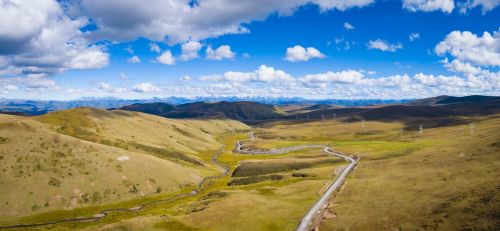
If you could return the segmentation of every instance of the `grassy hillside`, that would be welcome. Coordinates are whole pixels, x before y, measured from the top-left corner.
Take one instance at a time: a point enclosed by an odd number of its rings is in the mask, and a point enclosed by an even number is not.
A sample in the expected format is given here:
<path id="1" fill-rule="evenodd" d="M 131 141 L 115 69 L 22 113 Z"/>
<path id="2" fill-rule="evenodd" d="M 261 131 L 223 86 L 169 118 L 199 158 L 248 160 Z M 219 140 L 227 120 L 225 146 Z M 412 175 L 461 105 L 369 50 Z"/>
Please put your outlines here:
<path id="1" fill-rule="evenodd" d="M 364 129 L 361 122 L 347 123 L 332 120 L 301 123 L 282 122 L 269 124 L 257 130 L 257 136 L 268 140 L 264 142 L 254 141 L 253 145 L 258 149 L 261 142 L 264 148 L 274 140 L 278 143 L 286 142 L 293 143 L 305 140 L 330 143 L 335 150 L 361 157 L 361 161 L 343 189 L 333 200 L 330 208 L 318 229 L 322 230 L 496 230 L 500 225 L 498 217 L 500 213 L 499 181 L 500 157 L 500 115 L 494 115 L 483 117 L 463 117 L 466 121 L 475 123 L 472 135 L 469 124 L 443 126 L 424 130 L 422 134 L 414 130 L 400 130 L 406 126 L 399 122 L 366 122 Z"/>
<path id="2" fill-rule="evenodd" d="M 50 125 L 58 132 L 81 139 L 133 151 L 152 154 L 175 161 L 182 161 L 196 164 L 198 158 L 194 156 L 201 151 L 217 149 L 220 145 L 215 138 L 222 133 L 248 129 L 246 125 L 236 121 L 216 119 L 204 120 L 188 120 L 170 119 L 137 112 L 121 111 L 109 111 L 91 108 L 77 108 L 69 110 L 54 112 L 35 118 L 40 121 Z"/>
<path id="3" fill-rule="evenodd" d="M 37 117 L 26 117 L 6 115 L 0 115 L 0 188 L 0 216 L 4 220 L 17 219 L 23 216 L 57 210 L 69 209 L 106 204 L 152 195 L 168 193 L 195 187 L 205 176 L 218 174 L 219 170 L 207 162 L 212 152 L 220 147 L 217 137 L 224 133 L 245 129 L 246 125 L 231 120 L 173 120 L 141 113 L 120 111 L 108 111 L 89 108 L 78 108 L 70 110 L 55 112 Z"/>
<path id="4" fill-rule="evenodd" d="M 474 134 L 470 134 L 469 125 L 452 126 L 425 130 L 423 135 L 405 134 L 402 139 L 410 143 L 423 142 L 427 144 L 403 148 L 399 155 L 391 156 L 391 153 L 382 154 L 388 149 L 373 149 L 369 146 L 358 143 L 339 145 L 336 149 L 355 154 L 361 154 L 366 156 L 352 176 L 344 189 L 332 202 L 331 213 L 337 214 L 335 219 L 324 220 L 319 230 L 374 230 L 389 229 L 412 230 L 416 229 L 435 230 L 497 230 L 500 226 L 500 180 L 500 139 L 500 116 L 476 119 Z M 384 146 L 392 147 L 393 141 L 388 137 L 389 142 Z M 372 158 L 379 155 L 385 158 Z"/>
<path id="5" fill-rule="evenodd" d="M 31 214 L 55 210 L 76 208 L 85 206 L 102 204 L 154 194 L 169 192 L 194 185 L 201 180 L 202 176 L 211 173 L 203 169 L 187 168 L 169 161 L 152 156 L 94 143 L 59 134 L 39 123 L 28 118 L 19 118 L 0 116 L 0 172 L 0 217 L 5 218 L 23 216 Z"/>

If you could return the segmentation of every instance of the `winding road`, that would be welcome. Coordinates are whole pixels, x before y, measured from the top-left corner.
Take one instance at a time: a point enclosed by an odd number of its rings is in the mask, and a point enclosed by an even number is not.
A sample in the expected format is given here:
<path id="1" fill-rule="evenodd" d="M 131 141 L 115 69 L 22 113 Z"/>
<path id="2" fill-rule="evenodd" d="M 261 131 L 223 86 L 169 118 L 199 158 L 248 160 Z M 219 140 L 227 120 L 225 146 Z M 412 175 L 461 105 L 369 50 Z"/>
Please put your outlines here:
<path id="1" fill-rule="evenodd" d="M 263 155 L 283 154 L 289 152 L 305 149 L 318 148 L 323 148 L 323 151 L 329 154 L 343 158 L 350 163 L 328 188 L 327 190 L 316 203 L 307 213 L 302 219 L 296 231 L 307 231 L 316 216 L 321 214 L 322 209 L 326 208 L 329 200 L 333 193 L 340 188 L 348 174 L 351 172 L 357 163 L 357 159 L 333 152 L 330 148 L 324 145 L 314 144 L 302 145 L 266 150 L 244 150 L 241 141 L 237 141 L 234 152 L 242 154 Z M 103 210 L 89 217 L 81 217 L 68 219 L 64 219 L 41 223 L 27 224 L 19 224 L 7 226 L 0 226 L 0 229 L 9 229 L 20 228 L 39 227 L 63 223 L 74 222 L 95 222 L 107 216 L 112 212 L 136 212 L 142 210 L 146 207 L 152 205 L 166 202 L 170 202 L 180 198 L 194 196 L 198 194 L 206 182 L 215 179 L 221 178 L 225 176 L 229 173 L 230 167 L 218 161 L 218 157 L 223 151 L 225 147 L 221 147 L 218 151 L 213 154 L 211 158 L 211 163 L 223 169 L 223 171 L 220 175 L 206 177 L 202 179 L 195 189 L 189 193 L 179 194 L 167 199 L 158 200 L 149 202 L 130 208 L 118 208 Z M 252 131 L 249 136 L 252 140 L 257 138 Z"/>
<path id="2" fill-rule="evenodd" d="M 303 149 L 314 148 L 323 148 L 324 152 L 344 159 L 349 162 L 349 164 L 334 181 L 328 188 L 327 190 L 315 204 L 310 209 L 302 219 L 296 231 L 306 231 L 311 230 L 310 227 L 317 216 L 322 214 L 322 210 L 327 208 L 329 199 L 331 198 L 332 194 L 340 188 L 348 175 L 354 168 L 357 165 L 358 159 L 337 153 L 333 152 L 331 148 L 327 146 L 314 144 L 295 146 L 275 149 L 267 150 L 244 150 L 241 141 L 237 141 L 235 151 L 242 154 L 251 154 L 255 155 L 260 154 L 281 154 L 289 152 Z M 251 132 L 249 136 L 251 140 L 256 139 L 255 134 Z"/>

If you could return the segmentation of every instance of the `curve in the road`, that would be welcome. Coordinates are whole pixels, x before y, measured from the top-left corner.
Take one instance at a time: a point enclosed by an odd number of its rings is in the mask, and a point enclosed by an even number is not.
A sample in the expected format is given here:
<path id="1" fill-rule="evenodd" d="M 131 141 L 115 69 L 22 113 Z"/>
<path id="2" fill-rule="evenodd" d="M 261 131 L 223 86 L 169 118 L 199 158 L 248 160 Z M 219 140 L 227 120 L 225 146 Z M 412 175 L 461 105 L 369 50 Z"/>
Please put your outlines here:
<path id="1" fill-rule="evenodd" d="M 264 155 L 282 154 L 285 153 L 304 149 L 317 148 L 324 148 L 323 151 L 330 154 L 343 158 L 350 163 L 348 167 L 344 169 L 338 178 L 333 183 L 317 202 L 302 219 L 296 231 L 306 231 L 317 214 L 319 214 L 322 208 L 325 208 L 330 197 L 342 184 L 347 176 L 357 163 L 357 159 L 353 158 L 337 153 L 332 152 L 330 148 L 326 146 L 317 144 L 312 144 L 295 146 L 266 150 L 244 150 L 240 141 L 236 141 L 236 146 L 234 151 L 241 154 Z M 173 201 L 179 198 L 193 196 L 197 195 L 207 181 L 224 177 L 229 173 L 230 167 L 218 161 L 218 157 L 222 152 L 224 147 L 221 147 L 217 152 L 212 155 L 211 162 L 224 170 L 221 174 L 214 176 L 206 177 L 198 184 L 196 189 L 189 193 L 179 194 L 171 198 L 149 202 L 132 208 L 117 208 L 104 210 L 97 213 L 90 217 L 83 217 L 68 219 L 63 219 L 49 222 L 30 224 L 19 224 L 7 226 L 0 226 L 0 229 L 8 229 L 19 228 L 38 227 L 63 223 L 72 222 L 92 222 L 97 221 L 107 216 L 111 212 L 134 212 L 139 211 L 150 205 Z M 250 133 L 250 139 L 256 139 L 255 133 Z"/>
<path id="2" fill-rule="evenodd" d="M 314 144 L 295 146 L 290 147 L 267 150 L 244 150 L 240 140 L 236 144 L 235 151 L 242 154 L 251 154 L 255 155 L 260 154 L 281 154 L 293 151 L 310 148 L 317 148 L 322 147 L 324 152 L 341 158 L 349 162 L 348 168 L 343 169 L 341 173 L 328 188 L 327 190 L 315 204 L 310 209 L 302 219 L 299 225 L 296 230 L 299 231 L 307 231 L 311 225 L 314 220 L 316 216 L 321 214 L 322 209 L 326 208 L 329 200 L 334 192 L 338 190 L 341 187 L 349 173 L 353 170 L 357 163 L 358 159 L 337 153 L 333 152 L 331 148 L 327 146 Z M 254 133 L 250 133 L 250 139 L 252 140 L 256 138 Z"/>

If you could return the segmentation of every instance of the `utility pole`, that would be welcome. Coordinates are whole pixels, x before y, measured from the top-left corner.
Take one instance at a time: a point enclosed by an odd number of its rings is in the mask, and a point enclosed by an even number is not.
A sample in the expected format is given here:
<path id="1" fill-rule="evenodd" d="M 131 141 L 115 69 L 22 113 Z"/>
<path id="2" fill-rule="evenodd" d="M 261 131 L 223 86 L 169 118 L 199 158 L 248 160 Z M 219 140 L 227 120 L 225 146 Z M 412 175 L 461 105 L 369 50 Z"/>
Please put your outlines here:
<path id="1" fill-rule="evenodd" d="M 419 134 L 422 135 L 423 133 L 423 126 L 421 123 L 419 129 Z"/>

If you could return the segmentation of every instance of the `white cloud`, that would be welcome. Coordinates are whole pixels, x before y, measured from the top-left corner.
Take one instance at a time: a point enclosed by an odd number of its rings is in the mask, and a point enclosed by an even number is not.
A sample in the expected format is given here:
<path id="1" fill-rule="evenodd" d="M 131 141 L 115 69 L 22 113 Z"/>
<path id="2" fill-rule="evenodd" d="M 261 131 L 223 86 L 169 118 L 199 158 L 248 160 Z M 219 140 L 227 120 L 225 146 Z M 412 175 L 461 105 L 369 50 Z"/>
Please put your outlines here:
<path id="1" fill-rule="evenodd" d="M 411 33 L 409 36 L 409 41 L 412 42 L 416 40 L 420 39 L 420 34 L 418 33 Z"/>
<path id="2" fill-rule="evenodd" d="M 269 67 L 265 65 L 261 65 L 256 71 L 252 72 L 242 72 L 228 71 L 221 75 L 209 75 L 198 78 L 203 81 L 219 81 L 240 82 L 256 81 L 259 82 L 293 82 L 296 80 L 285 72 L 281 70 L 274 69 L 273 67 Z"/>
<path id="3" fill-rule="evenodd" d="M 345 22 L 343 26 L 345 30 L 351 30 L 355 29 L 355 27 L 349 23 L 347 22 Z"/>
<path id="4" fill-rule="evenodd" d="M 156 58 L 156 60 L 160 63 L 167 65 L 171 65 L 175 64 L 175 59 L 172 54 L 170 50 L 165 50 L 161 55 Z"/>
<path id="5" fill-rule="evenodd" d="M 500 5 L 500 1 L 496 0 L 468 0 L 460 4 L 459 5 L 461 14 L 462 13 L 467 13 L 468 10 L 477 7 L 481 7 L 483 14 L 484 14 Z"/>
<path id="6" fill-rule="evenodd" d="M 196 59 L 199 57 L 198 54 L 203 45 L 200 43 L 196 41 L 189 41 L 189 42 L 182 44 L 181 49 L 182 52 L 180 58 L 181 60 L 186 61 L 194 59 Z"/>
<path id="7" fill-rule="evenodd" d="M 384 52 L 388 51 L 389 52 L 394 52 L 398 50 L 403 48 L 402 44 L 400 43 L 392 44 L 386 41 L 379 39 L 375 40 L 370 40 L 367 45 L 369 50 L 373 49 L 377 49 L 380 50 Z"/>
<path id="8" fill-rule="evenodd" d="M 161 51 L 161 50 L 158 44 L 154 43 L 150 43 L 149 45 L 150 51 L 158 53 L 162 52 Z"/>
<path id="9" fill-rule="evenodd" d="M 156 92 L 160 90 L 160 88 L 153 84 L 154 83 L 140 83 L 136 85 L 132 88 L 132 91 L 141 93 Z"/>
<path id="10" fill-rule="evenodd" d="M 453 0 L 403 0 L 403 8 L 408 10 L 412 12 L 421 11 L 428 12 L 433 11 L 437 11 L 439 10 L 443 12 L 450 13 L 452 12 L 455 6 Z"/>
<path id="11" fill-rule="evenodd" d="M 421 73 L 419 73 L 414 76 L 414 80 L 418 83 L 420 83 L 426 86 L 431 86 L 435 87 L 439 86 L 458 87 L 465 87 L 467 83 L 461 78 L 454 76 L 445 76 L 441 75 L 437 76 L 432 75 L 428 75 Z"/>
<path id="12" fill-rule="evenodd" d="M 141 61 L 139 57 L 135 55 L 133 56 L 126 61 L 129 63 L 140 63 Z"/>
<path id="13" fill-rule="evenodd" d="M 8 59 L 7 67 L 2 68 L 2 74 L 16 74 L 24 72 L 29 73 L 51 73 L 60 72 L 71 69 L 85 69 L 100 68 L 108 65 L 109 59 L 109 55 L 102 46 L 92 45 L 84 36 L 80 28 L 87 24 L 88 20 L 84 17 L 71 18 L 66 15 L 58 2 L 51 0 L 41 0 L 36 2 L 24 1 L 5 2 L 0 5 L 0 55 L 8 55 Z"/>
<path id="14" fill-rule="evenodd" d="M 192 77 L 187 75 L 182 77 L 181 78 L 180 80 L 184 82 L 191 81 L 192 79 Z"/>
<path id="15" fill-rule="evenodd" d="M 453 31 L 447 35 L 445 39 L 438 44 L 435 48 L 435 52 L 439 55 L 444 55 L 448 54 L 463 62 L 470 62 L 479 65 L 485 65 L 500 66 L 500 31 L 494 31 L 492 36 L 489 32 L 484 32 L 482 36 L 478 36 L 468 31 Z"/>
<path id="16" fill-rule="evenodd" d="M 120 78 L 122 81 L 126 81 L 130 79 L 129 78 L 125 73 L 121 72 L 120 74 Z"/>
<path id="17" fill-rule="evenodd" d="M 129 54 L 133 54 L 134 52 L 132 48 L 130 47 L 132 46 L 129 46 L 123 50 L 127 51 Z"/>
<path id="18" fill-rule="evenodd" d="M 14 91 L 19 89 L 18 88 L 18 87 L 14 85 L 6 85 L 2 87 L 6 90 Z"/>
<path id="19" fill-rule="evenodd" d="M 285 58 L 285 60 L 292 62 L 303 61 L 308 61 L 309 59 L 316 58 L 325 58 L 325 55 L 323 54 L 317 49 L 313 47 L 309 47 L 305 48 L 299 45 L 295 45 L 297 46 L 287 48 Z"/>
<path id="20" fill-rule="evenodd" d="M 231 47 L 227 45 L 223 45 L 214 50 L 209 45 L 206 49 L 206 58 L 210 60 L 215 60 L 230 59 L 234 58 L 235 54 L 235 53 L 231 51 Z"/>
<path id="21" fill-rule="evenodd" d="M 198 41 L 227 34 L 249 33 L 249 31 L 243 24 L 258 20 L 264 20 L 269 15 L 276 12 L 283 16 L 290 15 L 301 6 L 310 3 L 318 5 L 323 12 L 333 9 L 344 10 L 354 7 L 361 7 L 371 4 L 374 0 L 355 0 L 351 1 L 341 0 L 277 0 L 273 1 L 265 0 L 244 1 L 222 0 L 207 0 L 199 1 L 192 7 L 187 0 L 172 1 L 156 0 L 149 0 L 146 5 L 140 0 L 109 0 L 102 2 L 98 2 L 91 0 L 82 0 L 77 4 L 80 12 L 84 12 L 97 24 L 98 30 L 90 32 L 90 36 L 97 40 L 107 39 L 113 41 L 129 41 L 142 37 L 155 41 L 164 41 L 167 37 L 167 43 L 172 44 L 186 42 L 190 40 Z"/>
<path id="22" fill-rule="evenodd" d="M 21 77 L 10 77 L 0 78 L 0 86 L 3 86 L 4 89 L 13 91 L 21 89 L 30 90 L 45 90 L 47 89 L 56 90 L 60 88 L 58 84 L 45 73 L 35 73 L 33 74 L 27 74 Z"/>
<path id="23" fill-rule="evenodd" d="M 118 93 L 127 91 L 127 89 L 118 87 L 114 87 L 110 84 L 106 82 L 101 82 L 97 83 L 97 89 L 103 92 L 108 93 Z"/>
<path id="24" fill-rule="evenodd" d="M 323 82 L 344 83 L 358 83 L 364 78 L 364 74 L 358 71 L 352 70 L 346 70 L 348 71 L 334 72 L 329 71 L 324 73 L 305 75 L 302 79 L 301 77 L 301 81 L 306 82 Z"/>

